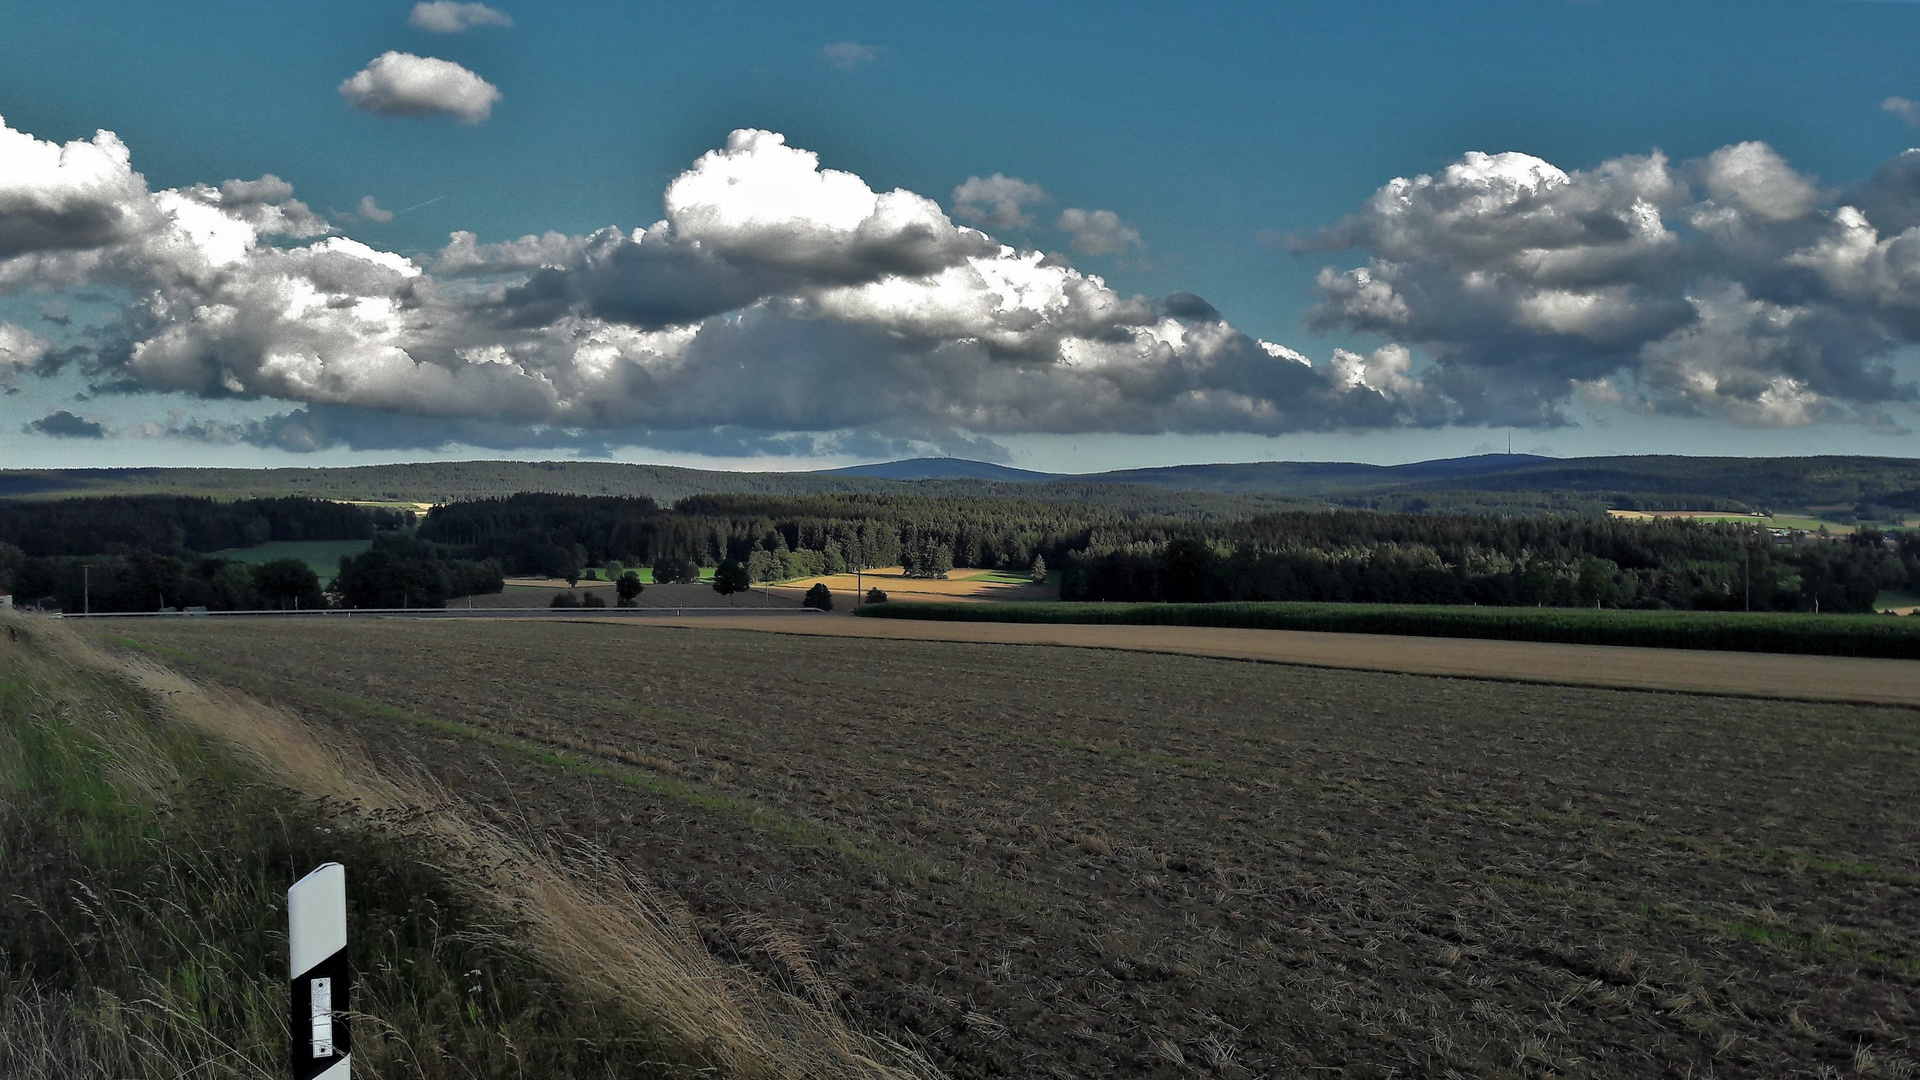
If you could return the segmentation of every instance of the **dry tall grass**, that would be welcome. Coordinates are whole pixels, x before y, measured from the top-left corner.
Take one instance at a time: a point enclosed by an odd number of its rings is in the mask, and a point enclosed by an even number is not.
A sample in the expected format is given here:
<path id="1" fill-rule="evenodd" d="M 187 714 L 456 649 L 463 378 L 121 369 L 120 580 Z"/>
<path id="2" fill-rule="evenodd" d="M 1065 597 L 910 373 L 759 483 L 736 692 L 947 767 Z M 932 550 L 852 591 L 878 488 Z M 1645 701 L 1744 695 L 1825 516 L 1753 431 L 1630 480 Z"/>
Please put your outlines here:
<path id="1" fill-rule="evenodd" d="M 810 1001 L 777 991 L 744 970 L 720 963 L 707 952 L 684 911 L 588 844 L 570 843 L 565 850 L 491 826 L 444 790 L 421 777 L 378 767 L 357 749 L 321 735 L 292 714 L 222 690 L 205 688 L 149 660 L 108 653 L 64 628 L 35 620 L 26 636 L 32 647 L 8 649 L 6 658 L 22 678 L 63 678 L 62 670 L 133 686 L 167 724 L 221 744 L 275 783 L 319 797 L 344 827 L 375 832 L 431 860 L 469 903 L 485 913 L 550 975 L 573 994 L 622 1015 L 639 1038 L 677 1050 L 694 1069 L 741 1077 L 845 1077 L 863 1080 L 934 1080 L 937 1070 L 903 1046 L 852 1031 L 825 1000 Z M 93 1036 L 67 1031 L 51 1006 L 40 1017 L 0 1016 L 0 1026 L 38 1034 L 19 1038 L 13 1062 L 61 1058 L 46 1047 L 64 1044 L 71 1051 Z M 117 753 L 116 767 L 125 778 L 158 792 L 167 785 L 158 756 L 131 748 Z M 15 1011 L 34 1008 L 34 998 L 23 994 L 12 998 Z M 209 1075 L 259 1075 L 216 1068 Z M 36 1075 L 67 1075 L 52 1067 Z M 27 625 L 9 616 L 10 628 Z"/>

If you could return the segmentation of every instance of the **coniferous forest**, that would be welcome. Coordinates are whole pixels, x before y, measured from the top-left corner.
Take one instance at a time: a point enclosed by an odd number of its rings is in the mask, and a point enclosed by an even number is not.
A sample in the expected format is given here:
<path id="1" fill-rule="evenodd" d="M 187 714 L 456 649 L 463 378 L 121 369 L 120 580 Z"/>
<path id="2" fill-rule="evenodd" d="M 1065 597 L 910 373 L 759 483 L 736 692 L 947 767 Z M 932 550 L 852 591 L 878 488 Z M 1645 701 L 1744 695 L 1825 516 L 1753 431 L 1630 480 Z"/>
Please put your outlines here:
<path id="1" fill-rule="evenodd" d="M 175 496 L 116 497 L 0 502 L 0 592 L 14 592 L 18 603 L 55 606 L 67 611 L 122 612 L 204 607 L 210 610 L 312 609 L 322 607 L 437 607 L 456 597 L 496 592 L 502 587 L 498 567 L 406 536 L 413 515 L 404 511 L 299 497 L 228 500 Z M 212 554 L 279 541 L 371 541 L 371 549 L 343 561 L 329 596 L 319 575 L 302 560 L 288 558 L 249 563 Z"/>
<path id="2" fill-rule="evenodd" d="M 1783 539 L 1750 525 L 1581 516 L 1299 511 L 1222 521 L 1129 515 L 1109 507 L 1074 503 L 860 494 L 787 497 L 709 495 L 682 499 L 671 510 L 639 498 L 533 495 L 460 503 L 434 510 L 420 529 L 420 537 L 500 563 L 509 573 L 558 574 L 611 560 L 633 565 L 675 556 L 708 565 L 730 558 L 755 568 L 755 580 L 780 580 L 865 566 L 990 568 L 1024 573 L 1036 557 L 1062 569 L 1061 597 L 1068 600 L 1156 601 L 1296 600 L 1720 610 L 1867 612 L 1880 590 L 1920 588 L 1920 537 L 1863 529 L 1839 538 L 1810 534 Z"/>
<path id="3" fill-rule="evenodd" d="M 1028 572 L 1037 560 L 1059 570 L 1060 597 L 1067 600 L 1199 602 L 1265 600 L 1718 610 L 1869 612 L 1881 590 L 1920 590 L 1920 536 L 1862 528 L 1847 535 L 1776 535 L 1750 524 L 1624 519 L 1598 514 L 1401 513 L 1327 508 L 1230 517 L 1154 515 L 1087 501 L 837 492 L 817 495 L 701 494 L 665 506 L 646 497 L 523 494 L 445 504 L 410 522 L 410 514 L 301 497 L 228 501 L 162 496 L 0 502 L 0 585 L 27 603 L 49 597 L 68 610 L 131 611 L 199 605 L 215 610 L 303 606 L 428 607 L 501 589 L 504 576 L 572 577 L 606 563 L 662 567 L 689 581 L 698 567 L 738 561 L 755 582 L 780 581 L 864 567 L 903 566 L 911 574 L 942 577 L 952 567 Z M 286 559 L 251 567 L 210 553 L 292 539 L 371 539 L 371 549 L 343 560 L 328 593 L 310 569 Z"/>

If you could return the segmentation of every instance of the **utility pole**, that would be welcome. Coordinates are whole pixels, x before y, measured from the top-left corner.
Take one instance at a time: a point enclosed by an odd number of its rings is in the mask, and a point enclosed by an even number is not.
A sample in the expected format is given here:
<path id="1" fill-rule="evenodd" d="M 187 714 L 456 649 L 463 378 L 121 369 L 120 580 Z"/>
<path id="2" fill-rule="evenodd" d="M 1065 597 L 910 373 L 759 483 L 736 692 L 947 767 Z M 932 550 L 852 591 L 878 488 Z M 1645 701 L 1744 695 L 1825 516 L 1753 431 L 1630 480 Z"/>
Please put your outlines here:
<path id="1" fill-rule="evenodd" d="M 1751 547 L 1746 545 L 1743 549 L 1745 557 L 1745 609 L 1746 613 L 1751 613 Z"/>
<path id="2" fill-rule="evenodd" d="M 90 615 L 90 564 L 83 564 L 83 614 Z"/>

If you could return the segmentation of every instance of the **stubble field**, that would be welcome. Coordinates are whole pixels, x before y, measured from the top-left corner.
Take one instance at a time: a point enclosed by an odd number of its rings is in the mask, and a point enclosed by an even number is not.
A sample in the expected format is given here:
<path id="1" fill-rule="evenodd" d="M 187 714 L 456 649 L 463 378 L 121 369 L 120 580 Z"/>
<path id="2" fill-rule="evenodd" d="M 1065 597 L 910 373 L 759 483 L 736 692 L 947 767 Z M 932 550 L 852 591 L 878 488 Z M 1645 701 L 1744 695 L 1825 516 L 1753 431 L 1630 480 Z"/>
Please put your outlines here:
<path id="1" fill-rule="evenodd" d="M 714 950 L 847 1013 L 856 1025 L 920 1047 L 953 1076 L 1908 1076 L 1920 968 L 1920 711 L 1482 682 L 1084 649 L 805 637 L 718 630 L 544 622 L 129 622 L 106 630 L 190 675 L 237 688 L 361 739 L 395 765 L 425 770 L 489 816 L 595 842 L 679 895 Z"/>

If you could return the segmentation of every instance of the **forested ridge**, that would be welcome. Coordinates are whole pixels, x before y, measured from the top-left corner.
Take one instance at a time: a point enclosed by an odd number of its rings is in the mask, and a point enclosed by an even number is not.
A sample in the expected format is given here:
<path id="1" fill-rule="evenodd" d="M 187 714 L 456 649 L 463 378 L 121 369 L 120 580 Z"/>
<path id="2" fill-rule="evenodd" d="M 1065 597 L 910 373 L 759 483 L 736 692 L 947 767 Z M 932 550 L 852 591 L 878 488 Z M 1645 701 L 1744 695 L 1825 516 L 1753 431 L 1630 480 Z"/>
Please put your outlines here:
<path id="1" fill-rule="evenodd" d="M 222 501 L 207 497 L 157 495 L 0 502 L 0 542 L 10 543 L 31 557 L 98 554 L 118 546 L 161 552 L 208 552 L 255 546 L 269 541 L 352 540 L 371 538 L 378 527 L 394 528 L 402 519 L 390 511 L 375 511 L 339 502 L 300 497 L 282 497 Z"/>
<path id="2" fill-rule="evenodd" d="M 1183 525 L 1169 542 L 1144 541 L 1071 553 L 1063 563 L 1062 599 L 1097 601 L 1291 601 L 1570 606 L 1647 609 L 1870 612 L 1880 590 L 1920 588 L 1920 534 L 1860 530 L 1844 537 L 1778 536 L 1756 526 L 1668 519 L 1633 521 L 1604 517 L 1511 517 L 1333 512 L 1271 515 L 1218 528 Z"/>
<path id="3" fill-rule="evenodd" d="M 649 499 L 524 494 L 434 508 L 418 531 L 423 539 L 459 547 L 477 557 L 497 559 L 508 572 L 561 576 L 601 563 L 653 564 L 672 557 L 711 566 L 729 558 L 750 566 L 757 582 L 836 572 L 854 567 L 904 565 L 943 559 L 956 566 L 1027 568 L 1036 555 L 1055 556 L 1096 545 L 1161 534 L 1181 524 L 1181 519 L 1133 517 L 1107 506 L 1018 500 L 853 494 L 792 497 L 749 495 L 699 495 L 683 499 L 667 510 Z"/>
<path id="4" fill-rule="evenodd" d="M 911 575 L 939 577 L 955 566 L 1026 573 L 1040 565 L 1057 569 L 1063 599 L 1114 601 L 1282 600 L 1841 612 L 1870 610 L 1882 589 L 1920 590 L 1920 536 L 1862 529 L 1846 537 L 1777 537 L 1753 525 L 1565 514 L 1400 513 L 1326 508 L 1219 517 L 1148 514 L 1098 502 L 876 492 L 841 492 L 794 496 L 754 493 L 688 495 L 669 507 L 647 497 L 527 493 L 436 506 L 409 532 L 411 515 L 301 498 L 219 501 L 203 498 L 131 496 L 0 505 L 0 588 L 98 610 L 151 610 L 160 606 L 436 606 L 451 598 L 498 590 L 504 574 L 574 578 L 590 567 L 653 565 L 657 581 L 691 580 L 699 568 L 738 562 L 752 582 L 782 581 L 864 567 L 903 565 Z M 204 554 L 276 539 L 369 538 L 374 549 L 344 562 L 330 598 L 283 566 L 269 575 Z"/>
<path id="5" fill-rule="evenodd" d="M 1920 537 L 1863 530 L 1843 539 L 1804 535 L 1785 544 L 1756 526 L 1670 520 L 1632 521 L 1603 516 L 1416 514 L 1339 510 L 1287 512 L 1228 522 L 1124 514 L 1109 507 L 1040 502 L 875 495 L 690 497 L 668 509 L 646 499 L 523 495 L 436 508 L 419 530 L 422 537 L 500 562 L 509 572 L 564 575 L 609 561 L 649 563 L 672 557 L 712 565 L 728 558 L 748 565 L 756 582 L 832 573 L 857 566 L 904 565 L 911 571 L 951 566 L 1023 571 L 1038 557 L 1063 569 L 1062 597 L 1077 600 L 1297 600 L 1643 608 L 1866 611 L 1880 590 L 1920 587 Z"/>
<path id="6" fill-rule="evenodd" d="M 1799 510 L 1822 508 L 1874 518 L 1857 510 L 1920 511 L 1920 460 L 1857 456 L 1755 458 L 1636 456 L 1562 459 L 1492 454 L 1388 466 L 1334 462 L 1259 462 L 1175 466 L 1077 475 L 1039 474 L 1032 480 L 946 478 L 910 481 L 822 472 L 745 473 L 599 461 L 522 462 L 504 461 L 435 462 L 319 469 L 193 469 L 0 470 L 0 497 L 49 498 L 117 494 L 189 494 L 228 499 L 296 495 L 327 499 L 437 503 L 497 498 L 523 492 L 650 497 L 666 505 L 699 494 L 798 496 L 829 494 L 923 495 L 1101 503 L 1129 513 L 1224 518 L 1327 503 L 1372 509 L 1520 513 L 1593 513 L 1610 507 L 1671 510 Z"/>
<path id="7" fill-rule="evenodd" d="M 407 537 L 400 531 L 415 520 L 413 513 L 299 497 L 229 500 L 165 495 L 125 496 L 33 502 L 0 502 L 0 592 L 13 592 L 22 604 L 50 602 L 67 611 L 118 612 L 205 607 L 211 610 L 312 609 L 336 603 L 350 607 L 442 606 L 449 598 L 500 591 L 499 566 Z M 329 541 L 370 539 L 373 549 L 343 560 L 332 597 L 323 592 L 318 575 L 303 561 L 287 558 L 250 565 L 209 554 L 279 541 Z"/>

